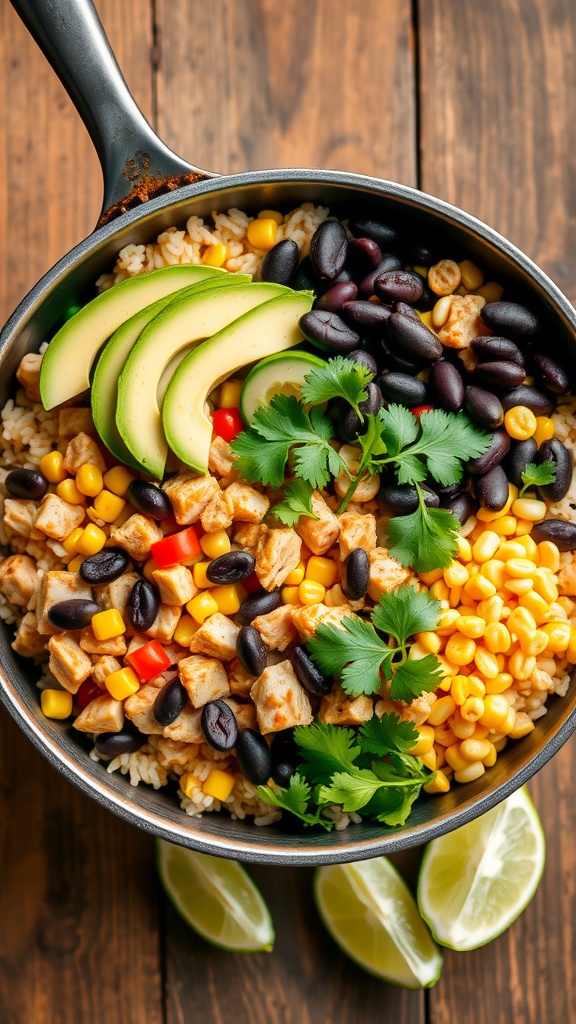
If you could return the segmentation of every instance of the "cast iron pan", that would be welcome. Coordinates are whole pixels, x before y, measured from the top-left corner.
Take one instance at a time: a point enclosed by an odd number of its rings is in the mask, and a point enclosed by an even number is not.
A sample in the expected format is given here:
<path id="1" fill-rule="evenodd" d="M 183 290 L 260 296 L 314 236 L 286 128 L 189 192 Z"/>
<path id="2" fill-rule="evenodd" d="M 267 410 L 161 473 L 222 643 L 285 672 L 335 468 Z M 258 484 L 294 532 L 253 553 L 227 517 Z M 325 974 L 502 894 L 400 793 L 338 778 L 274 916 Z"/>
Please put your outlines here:
<path id="1" fill-rule="evenodd" d="M 96 277 L 113 266 L 118 251 L 129 242 L 145 243 L 170 225 L 183 225 L 190 215 L 209 216 L 212 211 L 236 207 L 254 214 L 263 207 L 288 211 L 306 200 L 329 206 L 333 213 L 350 216 L 365 214 L 400 227 L 404 236 L 431 243 L 448 255 L 465 254 L 490 269 L 491 276 L 507 285 L 507 294 L 530 303 L 566 361 L 575 360 L 576 313 L 554 284 L 523 253 L 485 224 L 446 203 L 410 188 L 372 177 L 332 171 L 301 169 L 268 170 L 223 176 L 200 170 L 175 155 L 157 138 L 132 99 L 113 56 L 91 0 L 11 0 L 16 9 L 66 87 L 84 121 L 98 153 L 104 176 L 103 211 L 96 230 L 49 271 L 20 304 L 0 335 L 0 405 L 9 398 L 20 359 L 53 335 L 65 308 L 93 296 Z M 11 651 L 9 629 L 0 635 L 0 698 L 21 728 L 55 767 L 97 801 L 130 822 L 168 840 L 219 856 L 279 864 L 316 864 L 367 858 L 418 844 L 446 832 L 483 813 L 528 780 L 558 750 L 576 728 L 574 684 L 564 699 L 550 699 L 548 712 L 528 739 L 512 744 L 483 778 L 440 797 L 420 798 L 405 826 L 393 829 L 367 823 L 329 834 L 307 831 L 291 833 L 276 827 L 261 828 L 217 814 L 191 820 L 179 809 L 174 793 L 129 786 L 126 780 L 90 760 L 71 727 L 42 718 L 33 670 Z"/>

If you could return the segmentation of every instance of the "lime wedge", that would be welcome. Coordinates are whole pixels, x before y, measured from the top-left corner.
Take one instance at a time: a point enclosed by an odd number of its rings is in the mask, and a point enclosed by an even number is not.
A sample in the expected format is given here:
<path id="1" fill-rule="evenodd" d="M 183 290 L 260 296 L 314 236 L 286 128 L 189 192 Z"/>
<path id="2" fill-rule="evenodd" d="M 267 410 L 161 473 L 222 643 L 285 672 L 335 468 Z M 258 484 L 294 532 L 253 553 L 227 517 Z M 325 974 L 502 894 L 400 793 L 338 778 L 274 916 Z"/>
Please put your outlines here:
<path id="1" fill-rule="evenodd" d="M 202 854 L 159 840 L 157 844 L 159 874 L 167 895 L 188 924 L 210 943 L 221 948 L 238 952 L 270 951 L 273 947 L 275 935 L 271 917 L 263 898 L 246 871 L 236 862 Z"/>
<path id="2" fill-rule="evenodd" d="M 341 949 L 364 969 L 382 979 L 412 989 L 432 986 L 438 981 L 442 965 L 442 958 L 418 912 L 416 904 L 404 881 L 389 860 L 383 857 L 361 862 L 323 867 L 317 870 L 315 877 L 315 900 L 325 926 Z"/>
<path id="3" fill-rule="evenodd" d="M 545 840 L 538 815 L 525 789 L 520 789 L 493 809 L 466 825 L 429 843 L 424 854 L 418 884 L 418 898 L 420 910 L 438 942 L 458 951 L 470 950 L 486 944 L 507 929 L 531 901 L 542 876 L 545 862 Z"/>

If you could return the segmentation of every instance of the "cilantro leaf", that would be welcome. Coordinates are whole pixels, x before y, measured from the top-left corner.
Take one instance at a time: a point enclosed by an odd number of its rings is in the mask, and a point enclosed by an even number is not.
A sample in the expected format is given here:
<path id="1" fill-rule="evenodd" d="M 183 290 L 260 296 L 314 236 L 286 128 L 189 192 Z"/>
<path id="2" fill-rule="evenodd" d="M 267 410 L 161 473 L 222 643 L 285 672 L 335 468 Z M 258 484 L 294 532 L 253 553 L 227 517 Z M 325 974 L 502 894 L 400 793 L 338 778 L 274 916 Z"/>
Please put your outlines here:
<path id="1" fill-rule="evenodd" d="M 401 449 L 414 442 L 418 434 L 418 421 L 409 410 L 402 406 L 392 403 L 387 410 L 380 410 L 379 417 L 382 425 L 381 434 L 384 443 L 389 454 L 394 457 L 398 455 Z"/>
<path id="2" fill-rule="evenodd" d="M 416 454 L 420 454 L 425 458 L 428 471 L 444 487 L 458 482 L 461 478 L 463 470 L 462 463 L 472 458 L 477 458 L 486 451 L 490 443 L 490 434 L 474 425 L 468 416 L 462 412 L 455 414 L 436 409 L 420 416 L 421 434 L 415 446 Z"/>
<path id="3" fill-rule="evenodd" d="M 437 508 L 428 508 L 424 503 L 422 493 L 419 489 L 419 507 L 415 512 L 408 515 L 394 517 L 389 520 L 387 527 L 390 543 L 390 554 L 404 566 L 412 566 L 416 572 L 428 572 L 434 569 L 448 567 L 457 550 L 458 520 L 448 510 Z"/>
<path id="4" fill-rule="evenodd" d="M 534 463 L 529 463 L 524 471 L 521 475 L 523 486 L 518 497 L 523 497 L 525 491 L 533 487 L 545 486 L 555 482 L 556 476 L 556 467 L 554 461 L 548 460 L 538 465 Z"/>
<path id="5" fill-rule="evenodd" d="M 392 789 L 380 789 L 364 810 L 365 815 L 373 816 L 376 820 L 391 826 L 401 825 L 405 823 L 410 813 L 413 804 L 420 794 L 421 785 L 418 785 L 411 789 L 398 790 Z"/>
<path id="6" fill-rule="evenodd" d="M 342 805 L 344 811 L 352 813 L 357 812 L 369 802 L 377 791 L 382 788 L 382 784 L 372 771 L 359 768 L 354 775 L 340 772 L 334 774 L 329 785 L 321 786 L 319 798 L 323 804 L 335 804 Z"/>
<path id="7" fill-rule="evenodd" d="M 242 479 L 249 483 L 259 482 L 276 487 L 280 487 L 284 479 L 284 469 L 289 451 L 289 447 L 284 440 L 264 444 L 260 435 L 252 427 L 240 432 L 231 445 L 232 451 L 236 457 L 234 465 Z"/>
<path id="8" fill-rule="evenodd" d="M 441 667 L 435 655 L 430 654 L 421 659 L 409 659 L 397 667 L 391 681 L 391 699 L 410 702 L 422 693 L 433 690 L 441 680 Z"/>
<path id="9" fill-rule="evenodd" d="M 364 434 L 359 436 L 357 440 L 362 452 L 360 463 L 362 471 L 373 472 L 377 472 L 380 467 L 380 463 L 377 457 L 387 454 L 387 449 L 382 436 L 382 421 L 379 415 L 369 414 L 366 417 L 366 430 Z"/>
<path id="10" fill-rule="evenodd" d="M 320 825 L 328 831 L 333 827 L 333 822 L 328 819 L 320 817 L 319 809 L 314 813 L 308 813 L 307 809 L 311 799 L 311 786 L 296 772 L 291 776 L 288 788 L 282 789 L 279 793 L 267 786 L 262 785 L 257 787 L 258 794 L 262 800 L 289 812 L 296 816 L 308 825 Z"/>
<path id="11" fill-rule="evenodd" d="M 303 763 L 299 765 L 298 771 L 302 775 L 313 778 L 316 783 L 329 782 L 332 773 L 343 770 L 350 772 L 357 770 L 354 762 L 361 752 L 356 734 L 350 729 L 317 721 L 308 726 L 297 726 L 294 731 L 294 738 L 303 756 Z"/>
<path id="12" fill-rule="evenodd" d="M 363 753 L 373 754 L 385 758 L 391 751 L 404 752 L 414 746 L 418 739 L 418 731 L 412 722 L 403 720 L 394 713 L 385 713 L 379 718 L 375 716 L 360 727 L 361 745 Z"/>
<path id="13" fill-rule="evenodd" d="M 270 513 L 287 526 L 294 527 L 302 514 L 313 519 L 317 519 L 311 506 L 312 485 L 304 480 L 296 478 L 285 487 L 282 500 L 271 508 Z"/>
<path id="14" fill-rule="evenodd" d="M 348 402 L 362 419 L 359 403 L 367 398 L 366 385 L 373 377 L 370 371 L 356 363 L 341 356 L 327 360 L 324 366 L 313 370 L 305 376 L 301 391 L 302 399 L 308 404 L 318 405 L 335 398 L 341 398 Z"/>
<path id="15" fill-rule="evenodd" d="M 441 607 L 439 601 L 433 598 L 425 591 L 418 592 L 412 585 L 403 585 L 393 592 L 382 594 L 372 614 L 372 620 L 376 629 L 393 636 L 402 647 L 410 636 L 417 632 L 426 631 L 435 629 L 438 624 Z"/>
<path id="16" fill-rule="evenodd" d="M 374 693 L 380 688 L 382 681 L 380 675 L 381 670 L 389 677 L 390 671 L 390 661 L 394 651 L 379 638 L 373 627 L 359 618 L 346 617 L 341 621 L 341 628 L 321 623 L 318 627 L 316 634 L 308 640 L 307 646 L 313 660 L 320 670 L 328 675 L 341 674 L 342 687 L 349 696 Z"/>

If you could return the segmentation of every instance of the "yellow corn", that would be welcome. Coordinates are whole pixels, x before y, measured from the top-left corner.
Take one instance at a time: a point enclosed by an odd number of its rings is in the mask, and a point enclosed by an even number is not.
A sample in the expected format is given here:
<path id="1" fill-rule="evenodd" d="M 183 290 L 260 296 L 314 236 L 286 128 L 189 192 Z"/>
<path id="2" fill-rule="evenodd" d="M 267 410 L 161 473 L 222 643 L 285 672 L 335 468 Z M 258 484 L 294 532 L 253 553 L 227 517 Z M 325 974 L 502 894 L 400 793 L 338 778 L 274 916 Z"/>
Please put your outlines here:
<path id="1" fill-rule="evenodd" d="M 456 743 L 446 748 L 446 761 L 449 766 L 456 771 L 460 771 L 467 767 L 470 763 L 461 753 L 460 749 L 461 745 L 460 743 Z"/>
<path id="2" fill-rule="evenodd" d="M 449 723 L 456 737 L 461 740 L 469 738 L 474 734 L 476 726 L 475 723 L 464 720 L 457 709 L 455 713 L 451 718 Z"/>
<path id="3" fill-rule="evenodd" d="M 460 604 L 462 597 L 462 586 L 450 587 L 449 598 L 449 604 L 450 608 L 455 608 Z"/>
<path id="4" fill-rule="evenodd" d="M 432 310 L 432 325 L 438 329 L 444 326 L 448 318 L 452 301 L 452 295 L 442 296 L 435 304 Z"/>
<path id="5" fill-rule="evenodd" d="M 576 665 L 576 627 L 572 626 L 570 633 L 570 640 L 567 648 L 565 654 L 567 661 L 572 665 Z"/>
<path id="6" fill-rule="evenodd" d="M 311 605 L 323 602 L 326 595 L 326 589 L 324 585 L 313 580 L 306 579 L 298 586 L 298 594 L 300 602 L 305 605 Z"/>
<path id="7" fill-rule="evenodd" d="M 513 683 L 513 679 L 509 672 L 500 672 L 492 679 L 486 679 L 486 694 L 500 694 L 509 689 Z"/>
<path id="8" fill-rule="evenodd" d="M 187 603 L 186 608 L 189 613 L 196 622 L 201 625 L 208 617 L 218 612 L 218 606 L 214 598 L 210 592 L 206 591 L 197 595 Z"/>
<path id="9" fill-rule="evenodd" d="M 480 537 L 474 543 L 472 547 L 472 555 L 474 560 L 478 563 L 483 563 L 494 557 L 501 543 L 501 539 L 497 533 L 491 530 L 484 530 Z"/>
<path id="10" fill-rule="evenodd" d="M 536 593 L 533 589 L 527 593 L 519 596 L 519 606 L 525 608 L 532 616 L 536 625 L 539 626 L 549 619 L 549 605 L 540 594 Z"/>
<path id="11" fill-rule="evenodd" d="M 509 735 L 511 739 L 521 739 L 535 729 L 535 724 L 525 712 L 516 712 L 514 724 L 513 728 L 510 730 Z"/>
<path id="12" fill-rule="evenodd" d="M 488 651 L 493 654 L 506 653 L 510 648 L 512 642 L 509 630 L 505 624 L 500 622 L 495 622 L 487 625 L 484 636 L 484 643 Z"/>
<path id="13" fill-rule="evenodd" d="M 80 505 L 85 504 L 85 497 L 79 491 L 73 478 L 67 478 L 56 485 L 56 494 L 63 500 L 72 505 Z"/>
<path id="14" fill-rule="evenodd" d="M 548 650 L 554 653 L 565 653 L 568 648 L 571 638 L 571 628 L 569 622 L 559 621 L 555 621 L 542 625 L 541 630 L 548 638 Z"/>
<path id="15" fill-rule="evenodd" d="M 428 653 L 435 654 L 439 652 L 441 645 L 441 641 L 435 632 L 428 631 L 424 631 L 416 634 L 416 639 L 424 650 Z"/>
<path id="16" fill-rule="evenodd" d="M 472 782 L 479 778 L 484 774 L 485 770 L 484 764 L 479 760 L 468 765 L 464 768 L 454 773 L 454 780 L 461 784 Z"/>
<path id="17" fill-rule="evenodd" d="M 122 635 L 126 630 L 126 626 L 120 613 L 117 609 L 113 608 L 98 612 L 92 616 L 91 625 L 95 636 L 98 641 L 104 641 Z"/>
<path id="18" fill-rule="evenodd" d="M 522 606 L 520 606 L 513 610 L 509 616 L 507 624 L 510 631 L 512 632 L 516 632 L 517 627 L 535 630 L 537 624 L 535 619 L 530 610 Z"/>
<path id="19" fill-rule="evenodd" d="M 278 227 L 276 221 L 271 218 L 259 218 L 250 222 L 247 229 L 247 237 L 249 242 L 254 248 L 267 251 L 273 247 L 275 243 Z"/>
<path id="20" fill-rule="evenodd" d="M 507 720 L 508 713 L 510 706 L 505 696 L 501 694 L 487 694 L 484 700 L 484 711 L 479 720 L 480 724 L 491 730 L 502 732 Z"/>
<path id="21" fill-rule="evenodd" d="M 558 596 L 558 589 L 554 575 L 548 569 L 542 568 L 537 568 L 533 574 L 533 584 L 535 592 L 541 596 L 547 602 L 553 602 L 557 600 Z"/>
<path id="22" fill-rule="evenodd" d="M 536 573 L 536 566 L 533 561 L 525 558 L 510 558 L 505 564 L 507 573 L 514 578 L 530 578 Z"/>
<path id="23" fill-rule="evenodd" d="M 258 219 L 270 219 L 274 221 L 278 226 L 283 223 L 284 217 L 282 213 L 275 210 L 271 210 L 265 209 L 258 212 Z"/>
<path id="24" fill-rule="evenodd" d="M 536 666 L 536 660 L 534 656 L 525 654 L 521 649 L 514 652 L 510 657 L 508 661 L 508 668 L 510 673 L 514 679 L 521 681 L 529 679 Z"/>
<path id="25" fill-rule="evenodd" d="M 500 537 L 505 537 L 512 536 L 516 533 L 517 525 L 517 519 L 512 515 L 506 515 L 501 518 L 493 521 L 491 524 L 491 530 Z"/>
<path id="26" fill-rule="evenodd" d="M 222 802 L 226 800 L 230 795 L 234 787 L 235 781 L 235 776 L 220 769 L 212 769 L 209 773 L 202 786 L 204 794 L 212 797 Z"/>
<path id="27" fill-rule="evenodd" d="M 536 557 L 539 567 L 548 568 L 552 573 L 557 573 L 560 567 L 560 553 L 558 548 L 553 542 L 547 541 L 542 541 L 537 546 L 537 553 Z"/>
<path id="28" fill-rule="evenodd" d="M 490 749 L 487 755 L 482 761 L 483 765 L 487 768 L 492 767 L 496 763 L 497 757 L 497 752 L 493 744 L 489 743 Z"/>
<path id="29" fill-rule="evenodd" d="M 550 417 L 540 416 L 536 418 L 536 429 L 534 434 L 534 438 L 539 447 L 547 440 L 553 439 L 555 430 L 553 421 Z"/>
<path id="30" fill-rule="evenodd" d="M 482 286 L 484 282 L 483 274 L 479 267 L 471 261 L 467 259 L 459 263 L 462 279 L 462 283 L 468 291 L 474 291 Z"/>
<path id="31" fill-rule="evenodd" d="M 487 303 L 496 302 L 500 300 L 504 291 L 503 286 L 496 282 L 487 282 L 475 291 L 476 293 L 484 298 Z"/>
<path id="32" fill-rule="evenodd" d="M 52 451 L 40 459 L 39 468 L 41 472 L 49 483 L 57 484 L 65 480 L 68 474 L 63 465 L 64 459 L 64 455 L 58 451 Z"/>
<path id="33" fill-rule="evenodd" d="M 472 673 L 467 677 L 468 681 L 469 696 L 484 697 L 486 690 L 485 684 L 481 677 Z"/>
<path id="34" fill-rule="evenodd" d="M 523 547 L 525 557 L 530 560 L 534 561 L 537 555 L 537 543 L 527 534 L 525 535 L 515 537 L 515 542 Z"/>
<path id="35" fill-rule="evenodd" d="M 42 691 L 40 695 L 41 710 L 46 718 L 55 719 L 66 719 L 72 714 L 73 698 L 71 693 L 65 690 L 51 689 L 49 688 Z"/>
<path id="36" fill-rule="evenodd" d="M 547 649 L 548 645 L 548 636 L 543 630 L 539 629 L 534 631 L 522 630 L 517 634 L 521 649 L 526 655 L 537 657 Z"/>
<path id="37" fill-rule="evenodd" d="M 107 490 L 101 490 L 94 499 L 93 505 L 100 519 L 107 523 L 113 523 L 121 514 L 126 504 L 124 499 Z"/>
<path id="38" fill-rule="evenodd" d="M 429 589 L 430 596 L 439 601 L 447 601 L 449 597 L 449 588 L 443 579 L 432 584 L 432 585 Z"/>
<path id="39" fill-rule="evenodd" d="M 545 502 L 532 498 L 517 498 L 512 504 L 511 510 L 513 514 L 519 518 L 532 522 L 538 522 L 545 518 L 547 508 Z"/>
<path id="40" fill-rule="evenodd" d="M 460 751 L 463 757 L 469 761 L 482 761 L 489 756 L 492 745 L 487 739 L 480 739 L 472 737 L 463 741 L 460 746 Z"/>
<path id="41" fill-rule="evenodd" d="M 518 496 L 518 488 L 509 482 L 508 489 L 508 498 L 503 508 L 498 511 L 494 512 L 484 508 L 480 508 L 476 515 L 480 523 L 490 523 L 507 515 L 513 502 Z"/>
<path id="42" fill-rule="evenodd" d="M 192 798 L 195 791 L 202 789 L 202 781 L 192 772 L 186 772 L 179 778 L 179 784 L 182 791 L 188 798 Z"/>
<path id="43" fill-rule="evenodd" d="M 444 570 L 443 576 L 444 582 L 448 588 L 453 588 L 459 586 L 463 586 L 467 581 L 469 576 L 468 569 L 457 561 L 453 561 L 449 567 Z"/>
<path id="44" fill-rule="evenodd" d="M 220 408 L 237 408 L 240 403 L 240 397 L 243 385 L 243 381 L 231 379 L 223 383 L 220 389 L 219 404 Z"/>
<path id="45" fill-rule="evenodd" d="M 443 572 L 442 568 L 437 570 L 433 570 L 427 573 L 423 573 L 419 574 L 420 578 L 425 585 L 429 587 L 434 583 L 443 578 Z"/>
<path id="46" fill-rule="evenodd" d="M 437 757 L 436 752 L 433 747 L 426 753 L 419 756 L 423 764 L 432 771 L 435 771 L 437 766 Z"/>
<path id="47" fill-rule="evenodd" d="M 67 571 L 75 572 L 79 572 L 80 567 L 84 561 L 84 557 L 81 555 L 77 555 L 67 564 Z"/>
<path id="48" fill-rule="evenodd" d="M 107 489 L 119 497 L 124 497 L 129 486 L 136 478 L 135 474 L 122 465 L 116 465 L 106 472 L 103 477 L 103 482 Z"/>
<path id="49" fill-rule="evenodd" d="M 217 243 L 209 245 L 205 248 L 201 258 L 203 264 L 219 268 L 223 266 L 229 256 L 229 249 L 224 243 Z"/>
<path id="50" fill-rule="evenodd" d="M 192 567 L 193 578 L 194 584 L 200 589 L 209 588 L 214 585 L 207 578 L 206 573 L 208 568 L 211 563 L 209 562 L 197 562 Z"/>
<path id="51" fill-rule="evenodd" d="M 466 637 L 474 639 L 478 639 L 483 636 L 486 628 L 486 622 L 481 616 L 469 615 L 461 615 L 456 624 L 457 631 L 461 633 Z"/>
<path id="52" fill-rule="evenodd" d="M 469 696 L 459 710 L 463 719 L 469 722 L 475 722 L 479 720 L 484 711 L 484 701 L 482 698 L 474 696 Z"/>
<path id="53" fill-rule="evenodd" d="M 501 589 L 504 584 L 506 577 L 506 563 L 493 557 L 482 565 L 482 575 L 499 590 Z"/>
<path id="54" fill-rule="evenodd" d="M 437 770 L 433 780 L 423 786 L 424 791 L 429 794 L 440 794 L 448 792 L 450 789 L 450 781 L 442 770 Z"/>
<path id="55" fill-rule="evenodd" d="M 308 561 L 306 568 L 305 578 L 320 584 L 326 588 L 330 588 L 337 582 L 338 576 L 338 570 L 335 561 L 329 558 L 318 556 L 312 556 Z"/>
<path id="56" fill-rule="evenodd" d="M 77 554 L 76 544 L 83 533 L 83 529 L 80 527 L 76 527 L 68 537 L 61 543 L 68 555 L 73 555 Z"/>
<path id="57" fill-rule="evenodd" d="M 87 463 L 83 465 L 78 469 L 75 480 L 78 490 L 84 495 L 90 497 L 94 497 L 99 494 L 103 487 L 103 478 L 100 469 L 94 464 Z"/>
<path id="58" fill-rule="evenodd" d="M 502 615 L 502 611 L 504 606 L 504 601 L 500 595 L 495 595 L 479 602 L 476 609 L 477 614 L 483 618 L 488 624 L 499 621 Z"/>
<path id="59" fill-rule="evenodd" d="M 513 578 L 505 581 L 504 586 L 505 590 L 518 596 L 527 593 L 533 589 L 533 580 L 527 577 L 522 578 Z"/>
<path id="60" fill-rule="evenodd" d="M 475 653 L 474 661 L 479 673 L 487 679 L 492 679 L 498 674 L 499 668 L 496 654 L 495 654 L 483 647 L 479 646 Z"/>
<path id="61" fill-rule="evenodd" d="M 281 589 L 281 596 L 284 604 L 288 604 L 298 606 L 301 604 L 298 592 L 298 585 L 286 586 Z"/>
<path id="62" fill-rule="evenodd" d="M 496 594 L 497 587 L 488 579 L 483 574 L 479 573 L 470 578 L 462 590 L 475 600 L 481 601 Z"/>
<path id="63" fill-rule="evenodd" d="M 180 617 L 173 636 L 174 641 L 184 647 L 189 647 L 191 642 L 192 638 L 198 629 L 198 623 L 188 614 L 184 614 Z"/>
<path id="64" fill-rule="evenodd" d="M 452 746 L 456 741 L 457 739 L 449 724 L 447 722 L 435 727 L 435 744 L 445 748 Z"/>
<path id="65" fill-rule="evenodd" d="M 414 756 L 421 756 L 426 754 L 432 749 L 435 737 L 434 730 L 430 725 L 422 725 L 417 728 L 418 736 L 417 742 L 406 752 Z"/>
<path id="66" fill-rule="evenodd" d="M 200 546 L 203 552 L 209 559 L 213 559 L 222 555 L 230 552 L 231 548 L 230 538 L 224 529 L 219 531 L 204 534 L 200 539 Z M 197 563 L 197 565 L 205 564 L 207 563 Z M 208 580 L 207 583 L 202 585 L 208 585 Z"/>
<path id="67" fill-rule="evenodd" d="M 287 587 L 297 587 L 304 580 L 306 572 L 306 566 L 304 562 L 300 561 L 297 567 L 289 573 L 284 582 Z"/>
<path id="68" fill-rule="evenodd" d="M 106 677 L 104 681 L 106 688 L 112 697 L 117 700 L 122 700 L 134 694 L 138 691 L 140 684 L 137 676 L 133 669 L 129 667 L 125 667 L 112 673 Z"/>
<path id="69" fill-rule="evenodd" d="M 518 519 L 517 522 L 515 537 L 519 538 L 530 533 L 533 529 L 534 523 L 531 521 L 523 519 Z"/>
<path id="70" fill-rule="evenodd" d="M 450 684 L 445 685 L 445 680 L 450 678 L 458 674 L 458 666 L 455 665 L 442 655 L 437 655 L 437 659 L 439 663 L 442 675 L 444 678 L 444 682 L 439 684 L 440 688 L 448 689 L 450 688 Z"/>
<path id="71" fill-rule="evenodd" d="M 433 325 L 432 315 L 432 311 L 416 311 L 419 318 L 427 327 L 431 328 Z"/>
<path id="72" fill-rule="evenodd" d="M 472 560 L 472 550 L 470 542 L 466 538 L 459 534 L 457 535 L 457 549 L 458 559 L 462 562 L 466 563 Z"/>
<path id="73" fill-rule="evenodd" d="M 438 699 L 432 706 L 426 723 L 433 726 L 439 726 L 446 722 L 449 717 L 453 714 L 456 708 L 456 704 L 454 700 L 451 696 L 447 695 Z"/>
<path id="74" fill-rule="evenodd" d="M 505 413 L 504 420 L 504 426 L 509 435 L 516 440 L 525 440 L 531 438 L 535 433 L 537 426 L 536 418 L 534 414 L 528 407 L 519 405 L 510 409 Z"/>
<path id="75" fill-rule="evenodd" d="M 514 539 L 515 540 L 508 540 L 502 543 L 498 552 L 499 559 L 505 562 L 511 559 L 523 558 L 526 553 L 524 547 L 518 540 Z"/>
<path id="76" fill-rule="evenodd" d="M 152 557 L 145 562 L 142 570 L 144 577 L 150 581 L 150 582 L 154 582 L 153 573 L 158 570 L 159 567 Z"/>
<path id="77" fill-rule="evenodd" d="M 239 584 L 229 584 L 227 585 L 217 586 L 207 592 L 212 596 L 216 604 L 219 612 L 227 616 L 236 615 L 245 596 L 245 592 Z"/>
<path id="78" fill-rule="evenodd" d="M 420 660 L 426 657 L 428 653 L 417 641 L 412 643 L 409 650 L 409 655 L 408 655 L 411 660 Z"/>
<path id="79" fill-rule="evenodd" d="M 457 706 L 462 706 L 469 695 L 468 686 L 468 680 L 466 676 L 458 675 L 452 678 L 450 689 L 450 695 Z"/>
<path id="80" fill-rule="evenodd" d="M 83 529 L 81 536 L 77 539 L 75 545 L 77 553 L 87 557 L 97 553 L 104 547 L 107 539 L 106 534 L 97 526 L 91 523 Z"/>

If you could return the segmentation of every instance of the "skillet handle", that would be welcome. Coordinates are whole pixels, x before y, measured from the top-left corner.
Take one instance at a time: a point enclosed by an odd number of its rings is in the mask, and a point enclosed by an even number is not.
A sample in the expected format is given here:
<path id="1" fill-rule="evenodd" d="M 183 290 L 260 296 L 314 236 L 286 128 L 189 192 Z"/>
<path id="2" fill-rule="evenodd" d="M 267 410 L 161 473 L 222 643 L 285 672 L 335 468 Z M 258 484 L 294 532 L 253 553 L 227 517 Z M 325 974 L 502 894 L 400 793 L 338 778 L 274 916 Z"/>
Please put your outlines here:
<path id="1" fill-rule="evenodd" d="M 92 0 L 10 0 L 13 6 L 65 87 L 89 133 L 98 155 L 104 177 L 104 194 L 99 226 L 133 206 L 185 184 L 216 175 L 195 167 L 176 155 L 158 138 L 133 99 L 113 54 Z"/>

